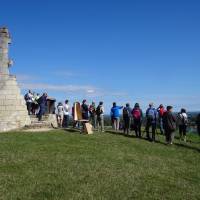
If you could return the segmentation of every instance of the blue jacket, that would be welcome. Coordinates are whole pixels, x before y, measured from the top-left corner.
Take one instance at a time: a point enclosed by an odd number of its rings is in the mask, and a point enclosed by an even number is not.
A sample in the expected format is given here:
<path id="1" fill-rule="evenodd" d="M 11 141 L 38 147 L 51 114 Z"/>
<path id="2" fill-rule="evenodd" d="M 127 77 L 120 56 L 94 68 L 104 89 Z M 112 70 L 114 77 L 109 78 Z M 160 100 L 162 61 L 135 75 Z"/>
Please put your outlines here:
<path id="1" fill-rule="evenodd" d="M 116 107 L 112 107 L 111 112 L 111 117 L 116 118 L 120 117 L 120 110 L 121 108 L 122 110 L 123 106 L 114 106 Z"/>

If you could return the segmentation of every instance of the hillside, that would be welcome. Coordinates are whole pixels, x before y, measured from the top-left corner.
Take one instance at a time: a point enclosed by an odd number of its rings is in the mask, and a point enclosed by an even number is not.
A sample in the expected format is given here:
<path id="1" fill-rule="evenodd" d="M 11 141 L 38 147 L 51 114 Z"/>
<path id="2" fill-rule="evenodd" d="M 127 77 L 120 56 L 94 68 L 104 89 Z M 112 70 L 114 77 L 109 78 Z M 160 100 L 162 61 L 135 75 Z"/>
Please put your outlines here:
<path id="1" fill-rule="evenodd" d="M 157 137 L 159 143 L 151 143 L 145 140 L 137 139 L 133 137 L 128 137 L 110 132 L 102 134 L 86 135 L 81 135 L 75 132 L 68 132 L 63 130 L 39 133 L 31 133 L 13 132 L 0 134 L 0 200 L 56 200 L 79 199 L 114 199 L 112 200 L 132 199 L 200 199 L 200 139 L 194 135 L 190 135 L 188 144 L 182 143 L 176 140 L 174 146 L 165 146 L 163 136 Z"/>

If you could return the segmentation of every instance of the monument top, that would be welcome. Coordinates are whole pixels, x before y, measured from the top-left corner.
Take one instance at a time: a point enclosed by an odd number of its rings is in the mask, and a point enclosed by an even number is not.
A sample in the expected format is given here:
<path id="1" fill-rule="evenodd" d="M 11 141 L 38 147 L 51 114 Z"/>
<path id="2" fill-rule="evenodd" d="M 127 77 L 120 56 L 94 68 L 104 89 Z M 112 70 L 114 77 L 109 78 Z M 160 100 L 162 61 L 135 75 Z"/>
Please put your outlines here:
<path id="1" fill-rule="evenodd" d="M 1 27 L 0 30 L 0 38 L 6 38 L 10 39 L 10 34 L 8 28 L 4 27 Z"/>
<path id="2" fill-rule="evenodd" d="M 9 71 L 8 69 L 12 64 L 12 60 L 9 59 L 8 54 L 8 47 L 11 42 L 10 34 L 7 28 L 6 27 L 2 27 L 1 29 L 0 27 L 0 76 L 4 76 L 9 75 Z"/>

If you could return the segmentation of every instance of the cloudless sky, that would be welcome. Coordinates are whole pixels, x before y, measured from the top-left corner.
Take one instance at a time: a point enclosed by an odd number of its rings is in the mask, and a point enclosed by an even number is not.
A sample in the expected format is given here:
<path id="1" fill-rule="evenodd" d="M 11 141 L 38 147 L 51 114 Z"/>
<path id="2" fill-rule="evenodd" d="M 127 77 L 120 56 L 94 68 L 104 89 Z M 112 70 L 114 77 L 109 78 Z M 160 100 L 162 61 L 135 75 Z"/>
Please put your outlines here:
<path id="1" fill-rule="evenodd" d="M 144 109 L 150 101 L 154 101 L 156 106 L 161 103 L 167 105 L 172 103 L 177 111 L 183 106 L 190 110 L 200 110 L 200 4 L 199 0 L 16 0 L 0 0 L 1 9 L 0 16 L 0 26 L 7 26 L 11 33 L 13 42 L 10 48 L 10 56 L 14 61 L 14 65 L 11 69 L 11 73 L 16 74 L 24 93 L 29 88 L 39 92 L 45 91 L 59 100 L 69 99 L 72 101 L 86 98 L 89 102 L 103 100 L 105 101 L 107 110 L 112 102 L 116 101 L 120 104 L 139 102 Z"/>

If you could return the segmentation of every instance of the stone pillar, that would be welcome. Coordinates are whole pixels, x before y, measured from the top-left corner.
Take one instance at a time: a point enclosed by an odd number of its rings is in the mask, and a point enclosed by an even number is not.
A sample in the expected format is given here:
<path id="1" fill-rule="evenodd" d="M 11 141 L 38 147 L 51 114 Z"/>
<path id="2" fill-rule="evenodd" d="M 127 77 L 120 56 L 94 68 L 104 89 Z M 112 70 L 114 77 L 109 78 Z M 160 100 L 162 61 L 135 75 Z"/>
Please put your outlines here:
<path id="1" fill-rule="evenodd" d="M 8 46 L 11 42 L 10 36 L 9 32 L 7 28 L 0 28 L 0 132 L 5 131 L 21 128 L 31 123 L 26 107 L 26 104 L 23 96 L 21 95 L 19 86 L 18 85 L 15 76 L 11 76 L 9 73 L 9 66 L 13 63 L 9 60 L 8 51 Z"/>
<path id="2" fill-rule="evenodd" d="M 9 75 L 9 67 L 11 63 L 10 59 L 9 61 L 8 52 L 8 46 L 11 42 L 10 36 L 7 28 L 0 28 L 0 75 Z"/>

